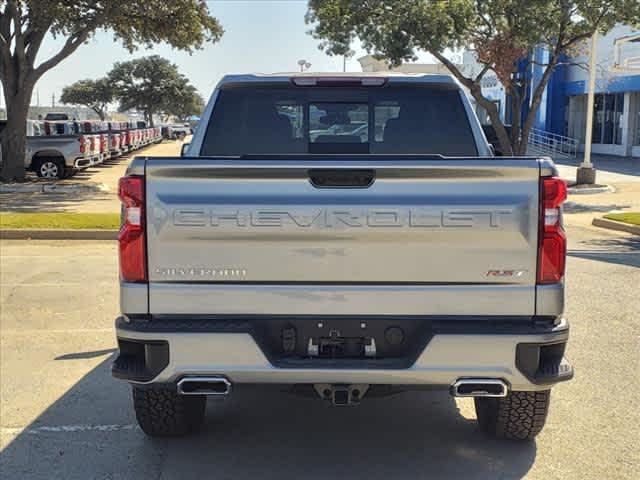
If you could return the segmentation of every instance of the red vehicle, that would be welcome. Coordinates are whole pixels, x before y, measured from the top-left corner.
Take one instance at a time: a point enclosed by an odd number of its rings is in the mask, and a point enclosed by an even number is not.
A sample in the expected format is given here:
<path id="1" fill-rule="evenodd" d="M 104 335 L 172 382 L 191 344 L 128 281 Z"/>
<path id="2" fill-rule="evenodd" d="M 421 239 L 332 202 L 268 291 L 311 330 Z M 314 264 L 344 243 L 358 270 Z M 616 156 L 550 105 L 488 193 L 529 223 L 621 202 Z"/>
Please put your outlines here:
<path id="1" fill-rule="evenodd" d="M 110 157 L 110 150 L 109 135 L 106 133 L 102 133 L 98 135 L 100 144 L 100 163 L 106 159 Z"/>
<path id="2" fill-rule="evenodd" d="M 121 145 L 121 141 L 123 134 L 116 132 L 109 132 L 110 154 L 110 158 L 114 158 L 119 156 L 122 154 Z"/>

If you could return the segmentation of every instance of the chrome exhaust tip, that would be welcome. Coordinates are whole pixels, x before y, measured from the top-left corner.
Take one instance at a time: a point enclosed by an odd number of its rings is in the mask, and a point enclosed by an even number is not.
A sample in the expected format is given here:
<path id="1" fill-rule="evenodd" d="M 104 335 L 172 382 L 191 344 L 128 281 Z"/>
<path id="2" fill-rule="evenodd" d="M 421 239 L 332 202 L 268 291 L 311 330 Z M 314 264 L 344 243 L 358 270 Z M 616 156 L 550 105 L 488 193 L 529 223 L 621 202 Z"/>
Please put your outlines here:
<path id="1" fill-rule="evenodd" d="M 451 385 L 450 390 L 451 395 L 455 397 L 506 397 L 508 393 L 508 387 L 505 381 L 500 379 L 482 378 L 462 378 L 464 379 L 459 379 Z"/>
<path id="2" fill-rule="evenodd" d="M 182 395 L 202 395 L 225 396 L 231 392 L 232 384 L 225 376 L 187 376 L 178 381 L 177 386 L 177 392 Z"/>

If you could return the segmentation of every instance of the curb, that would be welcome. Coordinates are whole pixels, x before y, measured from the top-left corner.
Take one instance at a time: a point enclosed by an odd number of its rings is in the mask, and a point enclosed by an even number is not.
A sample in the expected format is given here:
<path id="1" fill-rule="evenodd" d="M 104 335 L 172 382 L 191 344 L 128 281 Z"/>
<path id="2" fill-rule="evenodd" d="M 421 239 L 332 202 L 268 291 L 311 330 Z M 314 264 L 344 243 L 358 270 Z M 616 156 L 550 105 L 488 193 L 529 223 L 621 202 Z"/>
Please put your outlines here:
<path id="1" fill-rule="evenodd" d="M 580 195 L 593 194 L 609 192 L 612 193 L 616 190 L 612 187 L 607 185 L 607 186 L 596 187 L 590 188 L 580 188 L 568 187 L 568 193 L 571 194 Z"/>
<path id="2" fill-rule="evenodd" d="M 40 183 L 26 183 L 22 184 L 15 183 L 11 184 L 0 184 L 0 193 L 69 193 L 86 192 L 105 193 L 110 191 L 109 187 L 103 183 L 97 184 L 82 184 L 78 183 L 72 184 Z"/>
<path id="3" fill-rule="evenodd" d="M 603 228 L 618 231 L 622 231 L 636 235 L 640 235 L 640 226 L 633 225 L 603 218 L 594 218 L 591 225 Z"/>
<path id="4" fill-rule="evenodd" d="M 35 240 L 118 240 L 118 230 L 101 230 L 79 229 L 73 230 L 51 229 L 2 229 L 0 232 L 0 239 L 22 240 L 26 240 L 30 239 Z"/>

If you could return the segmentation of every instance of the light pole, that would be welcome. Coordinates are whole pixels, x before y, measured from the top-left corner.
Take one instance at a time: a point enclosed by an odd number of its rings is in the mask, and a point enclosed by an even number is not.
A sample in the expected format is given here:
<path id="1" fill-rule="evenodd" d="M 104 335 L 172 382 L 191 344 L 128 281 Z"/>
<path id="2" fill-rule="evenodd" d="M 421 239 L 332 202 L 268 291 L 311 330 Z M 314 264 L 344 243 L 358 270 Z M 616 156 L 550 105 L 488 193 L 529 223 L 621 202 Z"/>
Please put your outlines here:
<path id="1" fill-rule="evenodd" d="M 311 63 L 310 63 L 303 59 L 299 59 L 297 63 L 300 69 L 300 72 L 303 72 L 311 67 Z"/>
<path id="2" fill-rule="evenodd" d="M 577 175 L 576 180 L 577 184 L 595 184 L 596 175 L 596 171 L 591 161 L 592 140 L 594 107 L 594 97 L 596 73 L 596 63 L 598 32 L 595 31 L 591 39 L 591 47 L 589 69 L 589 73 L 587 103 L 586 128 L 585 136 L 584 157 L 582 162 L 577 170 Z"/>

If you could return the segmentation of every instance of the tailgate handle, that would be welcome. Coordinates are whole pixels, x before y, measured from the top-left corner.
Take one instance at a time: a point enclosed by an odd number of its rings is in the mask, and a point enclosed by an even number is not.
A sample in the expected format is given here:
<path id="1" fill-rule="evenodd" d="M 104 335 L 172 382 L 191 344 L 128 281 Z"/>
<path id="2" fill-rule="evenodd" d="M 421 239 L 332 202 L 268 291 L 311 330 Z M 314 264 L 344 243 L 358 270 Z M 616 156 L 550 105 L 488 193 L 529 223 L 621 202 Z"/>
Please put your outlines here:
<path id="1" fill-rule="evenodd" d="M 309 180 L 314 187 L 319 188 L 367 188 L 373 184 L 375 180 L 375 170 L 371 169 L 314 169 L 308 171 Z"/>

